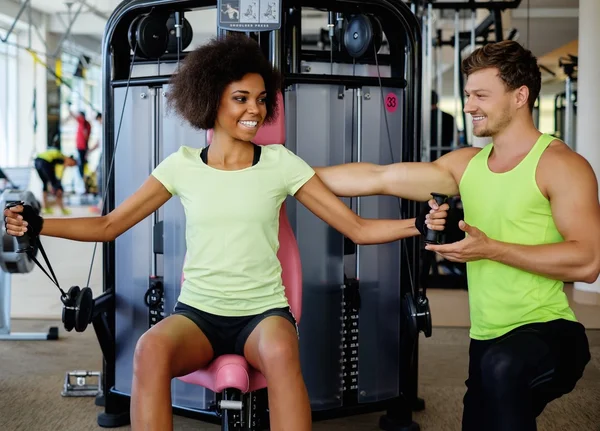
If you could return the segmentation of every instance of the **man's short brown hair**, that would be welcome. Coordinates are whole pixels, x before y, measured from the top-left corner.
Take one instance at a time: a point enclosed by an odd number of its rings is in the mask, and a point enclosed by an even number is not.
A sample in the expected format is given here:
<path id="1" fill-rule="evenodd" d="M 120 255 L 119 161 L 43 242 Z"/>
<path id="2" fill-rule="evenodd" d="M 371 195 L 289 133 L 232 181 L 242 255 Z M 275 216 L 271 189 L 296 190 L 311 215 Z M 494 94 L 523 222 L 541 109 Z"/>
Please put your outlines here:
<path id="1" fill-rule="evenodd" d="M 476 50 L 470 55 L 462 61 L 462 68 L 463 72 L 467 77 L 471 74 L 480 70 L 490 68 L 496 68 L 499 72 L 499 76 L 505 84 L 508 90 L 514 90 L 522 86 L 527 86 L 529 90 L 529 94 L 528 105 L 532 113 L 535 102 L 539 95 L 541 86 L 541 73 L 536 58 L 531 52 L 515 41 L 506 40 L 499 42 L 487 44 Z"/>

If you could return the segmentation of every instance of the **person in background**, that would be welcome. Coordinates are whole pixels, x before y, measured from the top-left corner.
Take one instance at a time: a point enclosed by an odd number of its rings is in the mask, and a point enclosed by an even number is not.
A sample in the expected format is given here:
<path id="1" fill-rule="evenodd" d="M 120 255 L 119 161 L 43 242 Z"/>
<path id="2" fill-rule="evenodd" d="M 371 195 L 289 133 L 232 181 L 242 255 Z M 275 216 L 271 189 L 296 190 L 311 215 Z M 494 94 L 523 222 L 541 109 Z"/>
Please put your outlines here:
<path id="1" fill-rule="evenodd" d="M 432 91 L 431 98 L 431 135 L 430 133 L 431 144 L 430 161 L 435 161 L 438 157 L 438 149 L 433 147 L 438 147 L 438 113 L 441 113 L 441 139 L 440 146 L 445 148 L 439 152 L 440 157 L 450 152 L 455 138 L 455 118 L 450 114 L 440 109 L 438 105 L 439 99 L 437 92 Z"/>
<path id="2" fill-rule="evenodd" d="M 89 154 L 97 150 L 99 151 L 98 161 L 96 169 L 96 188 L 97 192 L 100 197 L 98 204 L 90 207 L 90 211 L 98 214 L 102 212 L 102 207 L 103 203 L 102 196 L 103 192 L 102 185 L 102 172 L 103 168 L 102 163 L 102 113 L 97 113 L 96 117 L 96 121 L 98 125 L 98 129 L 97 138 L 96 144 L 89 149 Z"/>
<path id="3" fill-rule="evenodd" d="M 49 192 L 55 196 L 57 206 L 59 207 L 63 215 L 68 215 L 72 213 L 65 207 L 63 201 L 63 188 L 60 180 L 56 174 L 56 169 L 57 165 L 62 164 L 69 167 L 78 165 L 76 161 L 73 157 L 64 155 L 58 148 L 50 148 L 38 154 L 34 160 L 34 166 L 43 184 L 43 214 L 52 214 L 53 212 L 48 200 Z"/>
<path id="4" fill-rule="evenodd" d="M 76 147 L 79 157 L 79 172 L 82 180 L 85 182 L 85 166 L 87 162 L 87 157 L 89 150 L 88 146 L 91 133 L 91 125 L 89 121 L 87 121 L 84 111 L 80 111 L 76 116 L 71 111 L 70 116 L 76 120 L 78 124 L 76 135 Z"/>

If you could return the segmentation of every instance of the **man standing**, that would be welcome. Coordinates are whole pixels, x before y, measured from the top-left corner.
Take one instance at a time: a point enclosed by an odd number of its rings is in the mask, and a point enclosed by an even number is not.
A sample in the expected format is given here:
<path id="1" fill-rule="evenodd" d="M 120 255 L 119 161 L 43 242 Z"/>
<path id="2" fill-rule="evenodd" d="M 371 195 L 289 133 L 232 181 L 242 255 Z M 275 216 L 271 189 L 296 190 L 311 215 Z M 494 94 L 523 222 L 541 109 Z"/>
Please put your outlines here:
<path id="1" fill-rule="evenodd" d="M 467 263 L 471 328 L 470 361 L 463 415 L 463 431 L 532 431 L 536 429 L 536 418 L 549 402 L 572 391 L 590 359 L 589 347 L 584 327 L 576 319 L 563 290 L 563 281 L 594 282 L 600 273 L 600 210 L 597 180 L 589 163 L 562 142 L 536 130 L 532 116 L 533 106 L 541 88 L 541 75 L 535 57 L 515 41 L 505 41 L 481 47 L 462 62 L 463 72 L 467 75 L 465 113 L 472 115 L 474 135 L 494 139 L 485 148 L 464 148 L 448 153 L 432 163 L 398 163 L 386 166 L 358 163 L 315 169 L 325 184 L 340 197 L 381 194 L 426 201 L 432 191 L 461 196 L 466 217 L 458 225 L 466 234 L 465 239 L 451 244 L 425 246 L 448 260 Z"/>
<path id="2" fill-rule="evenodd" d="M 78 152 L 79 156 L 79 172 L 83 181 L 85 182 L 85 166 L 87 163 L 88 147 L 89 139 L 91 132 L 91 124 L 87 120 L 84 111 L 80 111 L 77 116 L 73 116 L 76 120 L 78 124 L 76 135 L 76 148 Z"/>

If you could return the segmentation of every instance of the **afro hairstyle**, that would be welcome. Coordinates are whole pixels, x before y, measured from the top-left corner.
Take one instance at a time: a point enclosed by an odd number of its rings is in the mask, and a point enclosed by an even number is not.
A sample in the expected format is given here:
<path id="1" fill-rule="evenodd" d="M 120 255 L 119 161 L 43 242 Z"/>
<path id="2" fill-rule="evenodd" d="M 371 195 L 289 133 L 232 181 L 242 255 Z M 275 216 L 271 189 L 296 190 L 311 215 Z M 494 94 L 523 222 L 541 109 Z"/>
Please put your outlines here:
<path id="1" fill-rule="evenodd" d="M 246 75 L 252 73 L 260 74 L 264 81 L 267 94 L 266 99 L 267 114 L 264 123 L 271 123 L 277 117 L 277 93 L 281 88 L 281 75 L 271 64 L 264 54 L 256 41 L 242 33 L 233 33 L 223 38 L 213 38 L 206 44 L 201 46 L 189 53 L 183 61 L 179 71 L 172 76 L 167 97 L 168 105 L 191 124 L 196 129 L 208 130 L 214 127 L 222 95 L 226 87 L 233 82 L 239 81 Z"/>

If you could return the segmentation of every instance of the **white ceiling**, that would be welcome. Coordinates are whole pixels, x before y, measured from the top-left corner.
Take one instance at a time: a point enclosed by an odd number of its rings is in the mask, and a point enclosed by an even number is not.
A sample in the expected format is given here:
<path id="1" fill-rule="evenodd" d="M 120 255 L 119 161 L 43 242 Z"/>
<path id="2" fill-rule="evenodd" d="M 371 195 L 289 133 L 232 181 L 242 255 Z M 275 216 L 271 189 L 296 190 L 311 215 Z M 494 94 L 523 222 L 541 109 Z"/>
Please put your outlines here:
<path id="1" fill-rule="evenodd" d="M 530 49 L 536 56 L 540 57 L 578 38 L 578 0 L 522 0 L 518 9 L 510 9 L 503 14 L 504 35 L 506 36 L 512 27 L 518 29 L 518 40 Z M 98 54 L 106 22 L 112 11 L 124 0 L 30 0 L 34 9 L 48 16 L 48 27 L 50 31 L 60 34 L 65 32 L 69 24 L 69 15 L 72 19 L 81 5 L 81 11 L 70 30 L 70 39 L 82 38 L 92 42 L 91 46 L 97 46 Z M 443 28 L 445 41 L 454 34 L 454 11 L 445 11 L 441 17 L 438 12 L 437 28 Z M 450 69 L 444 78 L 452 81 L 452 65 L 454 61 L 453 47 L 445 47 L 443 55 L 445 63 Z M 11 5 L 14 15 L 24 0 L 0 0 L 0 13 L 6 9 L 2 4 Z M 464 14 L 467 19 L 460 22 L 461 31 L 470 31 L 471 22 L 468 12 Z M 303 25 L 305 31 L 309 28 L 318 28 L 324 23 L 317 18 Z M 484 10 L 478 10 L 476 23 L 484 19 L 489 13 Z M 466 0 L 436 0 L 437 3 L 452 1 L 468 1 Z M 483 6 L 488 0 L 478 0 Z M 495 39 L 492 32 L 490 40 Z M 70 16 L 68 4 L 71 4 Z"/>
<path id="2" fill-rule="evenodd" d="M 91 9 L 100 11 L 109 15 L 123 0 L 72 0 L 68 1 L 62 0 L 30 0 L 33 7 L 38 10 L 49 14 L 63 12 L 68 12 L 68 4 L 72 4 L 71 8 L 73 12 L 79 7 L 79 3 L 83 3 L 84 7 L 82 11 L 86 11 Z"/>

